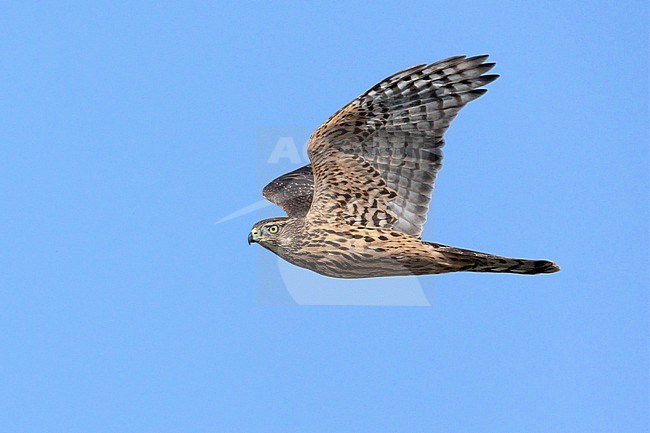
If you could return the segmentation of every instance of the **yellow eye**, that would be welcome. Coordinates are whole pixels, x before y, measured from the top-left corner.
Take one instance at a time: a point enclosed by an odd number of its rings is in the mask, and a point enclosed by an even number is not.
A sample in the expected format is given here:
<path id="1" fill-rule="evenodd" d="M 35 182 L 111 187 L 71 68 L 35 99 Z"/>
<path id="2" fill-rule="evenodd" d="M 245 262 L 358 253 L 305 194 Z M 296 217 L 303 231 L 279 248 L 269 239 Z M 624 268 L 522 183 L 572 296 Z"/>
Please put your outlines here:
<path id="1" fill-rule="evenodd" d="M 269 233 L 273 234 L 277 233 L 278 229 L 278 226 L 276 225 L 272 225 L 274 226 L 270 226 L 268 230 L 269 230 Z"/>

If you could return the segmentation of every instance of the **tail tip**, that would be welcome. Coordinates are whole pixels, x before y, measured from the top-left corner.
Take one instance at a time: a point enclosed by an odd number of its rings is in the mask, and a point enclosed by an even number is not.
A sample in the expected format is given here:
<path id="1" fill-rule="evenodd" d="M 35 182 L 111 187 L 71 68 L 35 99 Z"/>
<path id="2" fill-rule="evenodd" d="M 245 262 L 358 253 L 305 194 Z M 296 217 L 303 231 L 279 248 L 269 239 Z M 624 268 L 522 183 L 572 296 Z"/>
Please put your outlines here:
<path id="1" fill-rule="evenodd" d="M 535 262 L 535 269 L 536 273 L 554 273 L 560 271 L 560 267 L 558 265 L 551 261 L 543 260 L 539 260 Z"/>

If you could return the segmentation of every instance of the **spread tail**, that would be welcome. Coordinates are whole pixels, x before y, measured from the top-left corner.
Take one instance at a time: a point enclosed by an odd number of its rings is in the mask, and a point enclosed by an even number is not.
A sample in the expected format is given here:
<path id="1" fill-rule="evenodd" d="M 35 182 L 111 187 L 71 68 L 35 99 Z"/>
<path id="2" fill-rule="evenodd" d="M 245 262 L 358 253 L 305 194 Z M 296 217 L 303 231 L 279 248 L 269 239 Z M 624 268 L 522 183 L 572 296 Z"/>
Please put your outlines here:
<path id="1" fill-rule="evenodd" d="M 469 250 L 425 242 L 433 247 L 439 252 L 443 253 L 445 257 L 451 264 L 459 266 L 461 271 L 478 272 L 511 273 L 520 274 L 531 274 L 551 273 L 558 272 L 560 269 L 558 265 L 550 261 L 544 260 L 533 260 L 503 257 Z"/>

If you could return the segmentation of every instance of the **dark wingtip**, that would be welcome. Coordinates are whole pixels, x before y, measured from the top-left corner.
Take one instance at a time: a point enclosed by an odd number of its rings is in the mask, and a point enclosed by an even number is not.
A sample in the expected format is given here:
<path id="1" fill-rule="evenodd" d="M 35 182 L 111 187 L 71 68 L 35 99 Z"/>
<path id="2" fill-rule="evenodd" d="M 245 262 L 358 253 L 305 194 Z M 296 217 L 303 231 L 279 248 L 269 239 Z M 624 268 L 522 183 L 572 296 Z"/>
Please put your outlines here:
<path id="1" fill-rule="evenodd" d="M 481 54 L 483 55 L 478 55 L 467 58 L 468 61 L 477 61 L 484 62 L 489 58 L 489 54 Z"/>
<path id="2" fill-rule="evenodd" d="M 484 82 L 483 86 L 484 85 L 486 85 L 494 81 L 500 77 L 500 75 L 498 74 L 488 74 L 486 75 L 481 76 L 481 77 Z"/>

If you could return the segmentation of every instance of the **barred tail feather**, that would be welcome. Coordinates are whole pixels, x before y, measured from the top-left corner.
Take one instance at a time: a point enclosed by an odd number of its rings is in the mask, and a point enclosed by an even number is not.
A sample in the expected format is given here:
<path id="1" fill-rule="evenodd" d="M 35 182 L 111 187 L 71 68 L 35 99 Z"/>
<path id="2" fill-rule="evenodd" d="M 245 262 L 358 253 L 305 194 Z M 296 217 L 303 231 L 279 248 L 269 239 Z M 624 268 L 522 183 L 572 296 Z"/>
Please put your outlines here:
<path id="1" fill-rule="evenodd" d="M 425 242 L 425 243 L 434 247 L 436 251 L 444 254 L 446 260 L 453 266 L 458 266 L 459 270 L 473 272 L 489 272 L 498 273 L 533 274 L 552 273 L 560 271 L 559 266 L 553 262 L 546 260 L 534 260 L 504 257 L 480 252 Z"/>
<path id="2" fill-rule="evenodd" d="M 533 260 L 508 258 L 496 256 L 492 256 L 492 258 L 488 258 L 486 264 L 479 264 L 468 271 L 474 272 L 487 272 L 504 273 L 527 274 L 531 275 L 535 274 L 550 273 L 558 272 L 560 269 L 558 265 L 550 261 L 544 260 Z"/>

